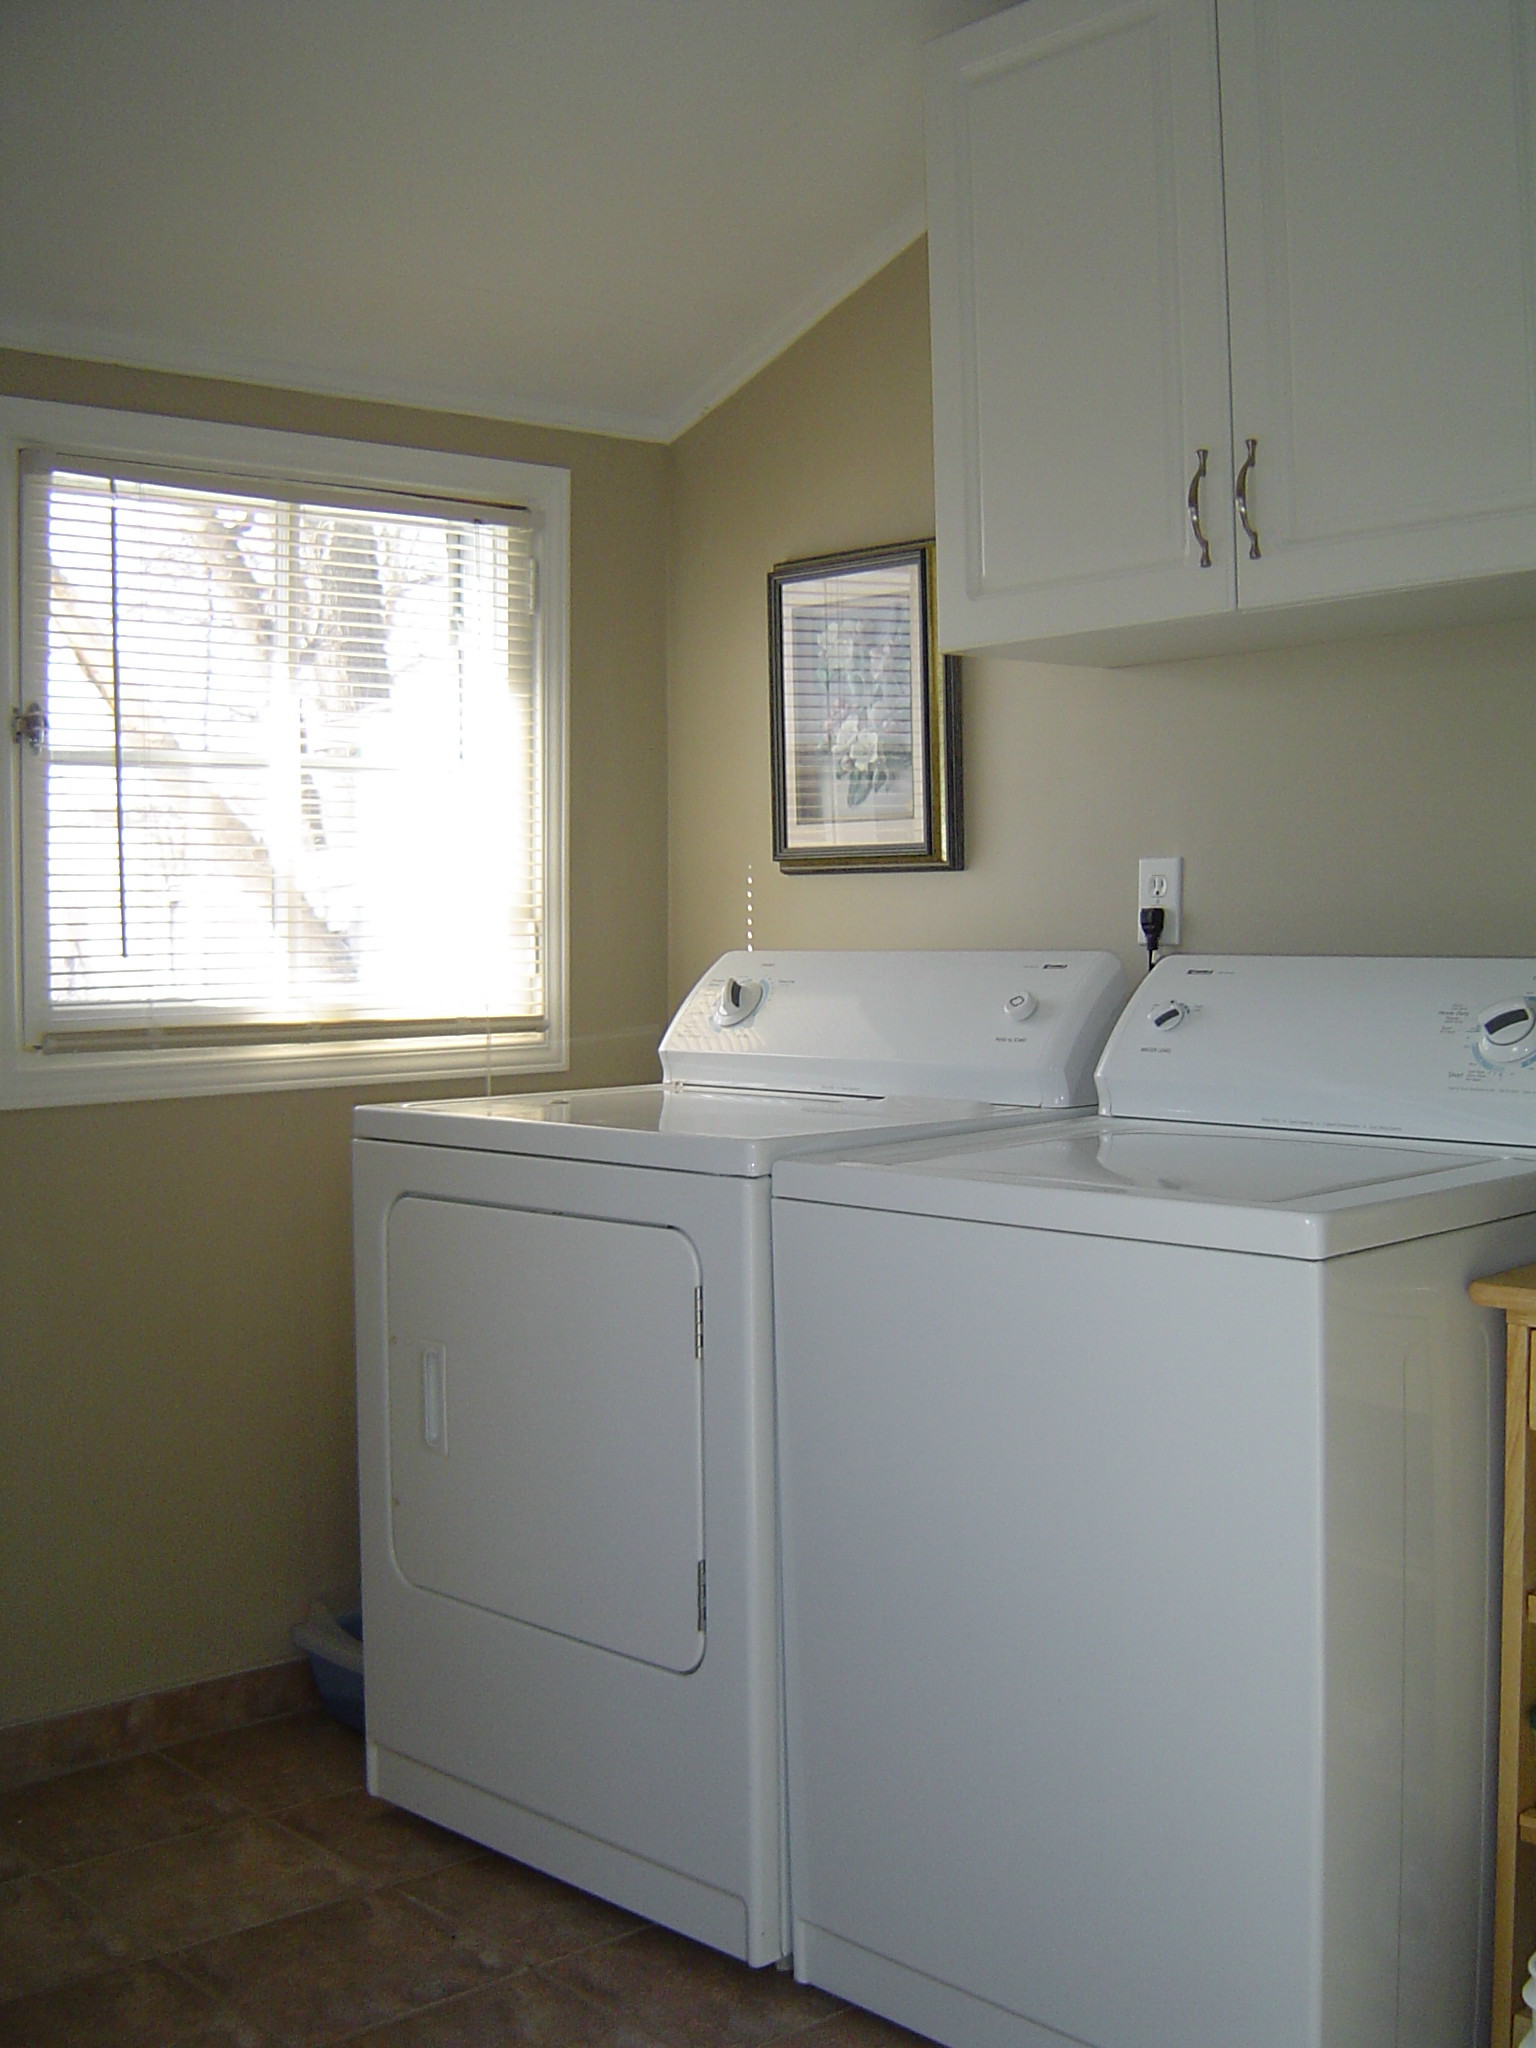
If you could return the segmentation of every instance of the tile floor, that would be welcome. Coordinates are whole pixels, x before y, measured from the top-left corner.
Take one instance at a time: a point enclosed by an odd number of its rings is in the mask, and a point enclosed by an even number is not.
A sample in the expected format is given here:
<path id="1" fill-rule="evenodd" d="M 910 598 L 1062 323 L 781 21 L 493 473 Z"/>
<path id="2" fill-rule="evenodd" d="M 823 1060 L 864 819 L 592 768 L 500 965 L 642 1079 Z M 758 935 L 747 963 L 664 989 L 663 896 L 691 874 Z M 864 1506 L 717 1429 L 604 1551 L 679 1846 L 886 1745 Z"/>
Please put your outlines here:
<path id="1" fill-rule="evenodd" d="M 329 2048 L 342 2042 L 399 2048 L 760 2048 L 791 2041 L 808 2048 L 911 2048 L 918 2038 L 771 1970 L 756 1972 L 368 1796 L 360 1737 L 312 1709 L 68 1772 L 0 1795 L 0 2048 Z"/>

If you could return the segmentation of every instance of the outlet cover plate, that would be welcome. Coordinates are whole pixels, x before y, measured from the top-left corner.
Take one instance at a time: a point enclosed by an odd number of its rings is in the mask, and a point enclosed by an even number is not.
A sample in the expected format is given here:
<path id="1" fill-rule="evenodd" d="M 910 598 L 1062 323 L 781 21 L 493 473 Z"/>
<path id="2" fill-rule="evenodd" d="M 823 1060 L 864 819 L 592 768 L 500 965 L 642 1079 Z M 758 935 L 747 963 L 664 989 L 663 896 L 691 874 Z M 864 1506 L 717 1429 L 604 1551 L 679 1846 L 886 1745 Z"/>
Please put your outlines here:
<path id="1" fill-rule="evenodd" d="M 1139 860 L 1136 941 L 1144 947 L 1145 941 L 1139 921 L 1141 910 L 1152 907 L 1161 908 L 1164 913 L 1164 925 L 1160 941 L 1162 947 L 1177 945 L 1180 941 L 1182 902 L 1183 856 L 1156 857 Z"/>

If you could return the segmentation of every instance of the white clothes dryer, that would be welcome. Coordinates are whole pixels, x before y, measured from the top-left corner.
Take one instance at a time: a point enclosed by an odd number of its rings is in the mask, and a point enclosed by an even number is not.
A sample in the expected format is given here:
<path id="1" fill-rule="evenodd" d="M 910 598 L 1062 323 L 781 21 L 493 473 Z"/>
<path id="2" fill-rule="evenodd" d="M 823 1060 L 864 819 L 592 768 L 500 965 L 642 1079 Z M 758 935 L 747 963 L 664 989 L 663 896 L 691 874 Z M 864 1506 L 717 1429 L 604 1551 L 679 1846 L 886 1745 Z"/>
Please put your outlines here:
<path id="1" fill-rule="evenodd" d="M 755 1964 L 781 1957 L 787 1942 L 774 1459 L 769 1173 L 779 1157 L 906 1132 L 1050 1118 L 1093 1099 L 1092 1065 L 1126 997 L 1123 969 L 1106 953 L 762 953 L 728 954 L 691 992 L 663 1039 L 660 1085 L 358 1108 L 354 1141 L 361 1509 L 370 1787 L 384 1797 Z"/>
<path id="2" fill-rule="evenodd" d="M 1481 2048 L 1486 2039 L 1502 1350 L 1498 1318 L 1468 1302 L 1468 1280 L 1536 1256 L 1535 961 L 1170 958 L 1158 964 L 1111 1038 L 1098 1073 L 1103 1115 L 1056 1128 L 905 1142 L 776 1168 L 774 1229 L 794 1958 L 798 1975 L 960 2048 Z"/>

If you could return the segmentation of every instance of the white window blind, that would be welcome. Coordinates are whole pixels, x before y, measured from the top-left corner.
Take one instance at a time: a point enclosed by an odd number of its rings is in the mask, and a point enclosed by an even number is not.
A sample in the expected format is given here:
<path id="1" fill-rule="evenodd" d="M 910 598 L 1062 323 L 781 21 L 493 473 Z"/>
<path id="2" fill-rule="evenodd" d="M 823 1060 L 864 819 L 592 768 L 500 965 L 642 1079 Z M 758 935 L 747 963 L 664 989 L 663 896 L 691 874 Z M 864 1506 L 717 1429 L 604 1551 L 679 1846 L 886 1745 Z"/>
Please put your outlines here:
<path id="1" fill-rule="evenodd" d="M 542 721 L 533 520 L 526 511 L 35 454 L 21 462 L 21 704 L 40 713 L 22 750 L 22 1018 L 26 1044 L 44 1053 L 164 1046 L 545 1032 L 549 1013 Z"/>

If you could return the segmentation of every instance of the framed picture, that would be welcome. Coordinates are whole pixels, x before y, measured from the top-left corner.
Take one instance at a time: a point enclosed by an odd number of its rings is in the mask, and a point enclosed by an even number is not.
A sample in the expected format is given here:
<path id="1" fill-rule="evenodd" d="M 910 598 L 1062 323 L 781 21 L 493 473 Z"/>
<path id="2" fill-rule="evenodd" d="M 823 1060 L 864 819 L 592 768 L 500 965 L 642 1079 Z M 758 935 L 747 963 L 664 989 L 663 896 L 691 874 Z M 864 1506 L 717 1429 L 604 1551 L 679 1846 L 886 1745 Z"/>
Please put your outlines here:
<path id="1" fill-rule="evenodd" d="M 933 543 L 925 541 L 780 564 L 769 575 L 774 857 L 784 870 L 806 872 L 958 869 L 963 866 L 960 766 L 959 661 L 937 656 Z"/>

